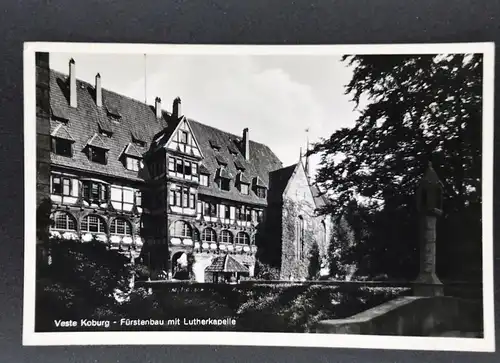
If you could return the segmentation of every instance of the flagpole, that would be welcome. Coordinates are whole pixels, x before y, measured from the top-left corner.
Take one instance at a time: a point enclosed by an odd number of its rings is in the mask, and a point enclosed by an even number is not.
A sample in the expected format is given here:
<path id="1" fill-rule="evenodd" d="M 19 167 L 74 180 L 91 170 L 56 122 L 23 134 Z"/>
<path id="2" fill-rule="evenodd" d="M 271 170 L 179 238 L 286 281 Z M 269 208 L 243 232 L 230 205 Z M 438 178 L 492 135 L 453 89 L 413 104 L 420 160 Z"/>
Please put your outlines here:
<path id="1" fill-rule="evenodd" d="M 144 92 L 145 102 L 147 105 L 147 64 L 146 55 L 144 52 Z"/>

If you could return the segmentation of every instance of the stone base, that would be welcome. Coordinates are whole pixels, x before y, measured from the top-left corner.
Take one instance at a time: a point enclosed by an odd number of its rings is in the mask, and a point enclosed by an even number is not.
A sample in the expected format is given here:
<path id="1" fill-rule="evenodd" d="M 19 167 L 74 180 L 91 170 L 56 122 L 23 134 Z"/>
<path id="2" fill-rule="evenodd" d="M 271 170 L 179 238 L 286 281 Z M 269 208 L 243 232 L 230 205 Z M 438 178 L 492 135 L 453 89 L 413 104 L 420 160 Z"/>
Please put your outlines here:
<path id="1" fill-rule="evenodd" d="M 413 296 L 444 296 L 444 286 L 435 273 L 423 273 L 412 283 L 413 287 Z"/>

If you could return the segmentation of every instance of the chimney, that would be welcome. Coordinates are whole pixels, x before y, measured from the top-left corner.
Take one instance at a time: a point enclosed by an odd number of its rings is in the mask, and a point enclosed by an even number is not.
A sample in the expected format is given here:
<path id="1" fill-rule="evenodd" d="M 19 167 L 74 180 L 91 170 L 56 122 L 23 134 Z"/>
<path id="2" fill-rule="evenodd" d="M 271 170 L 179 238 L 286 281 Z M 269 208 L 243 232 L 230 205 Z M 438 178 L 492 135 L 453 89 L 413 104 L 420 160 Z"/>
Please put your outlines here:
<path id="1" fill-rule="evenodd" d="M 102 107 L 102 96 L 101 81 L 101 77 L 99 73 L 98 72 L 95 78 L 95 100 L 96 104 L 98 107 Z"/>
<path id="2" fill-rule="evenodd" d="M 162 117 L 161 103 L 161 99 L 160 97 L 156 97 L 155 100 L 155 110 L 156 118 L 159 119 Z"/>
<path id="3" fill-rule="evenodd" d="M 77 98 L 76 77 L 76 73 L 75 62 L 73 58 L 71 58 L 69 62 L 69 71 L 70 91 L 70 106 L 76 108 L 77 106 Z"/>
<path id="4" fill-rule="evenodd" d="M 243 131 L 243 137 L 242 142 L 243 154 L 246 160 L 249 160 L 249 152 L 250 154 L 249 145 L 249 134 L 248 136 L 249 130 L 250 129 L 246 128 Z"/>
<path id="5" fill-rule="evenodd" d="M 179 119 L 178 118 L 182 117 L 181 102 L 181 101 L 180 97 L 176 97 L 173 102 L 173 113 L 172 113 L 174 117 L 175 118 Z"/>

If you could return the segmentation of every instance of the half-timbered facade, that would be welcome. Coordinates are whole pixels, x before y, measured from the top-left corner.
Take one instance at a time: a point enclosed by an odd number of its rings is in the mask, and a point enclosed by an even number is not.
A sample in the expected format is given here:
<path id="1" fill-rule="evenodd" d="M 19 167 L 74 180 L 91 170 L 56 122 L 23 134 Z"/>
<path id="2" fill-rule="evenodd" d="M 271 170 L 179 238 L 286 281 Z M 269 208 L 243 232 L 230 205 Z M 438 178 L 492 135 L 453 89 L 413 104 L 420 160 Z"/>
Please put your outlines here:
<path id="1" fill-rule="evenodd" d="M 190 119 L 183 115 L 179 97 L 173 101 L 171 113 L 162 109 L 161 99 L 157 98 L 152 106 L 101 88 L 101 76 L 97 73 L 94 85 L 76 79 L 75 61 L 69 60 L 69 76 L 50 70 L 50 194 L 53 224 L 49 231 L 53 237 L 86 241 L 96 239 L 149 266 L 155 277 L 161 272 L 169 278 L 180 278 L 188 263 L 197 281 L 205 281 L 206 269 L 216 256 L 228 254 L 248 269 L 248 275 L 253 276 L 257 246 L 267 243 L 265 235 L 257 233 L 265 223 L 268 204 L 271 173 L 283 168 L 282 163 L 269 147 L 250 139 L 250 130 L 246 128 L 237 136 Z M 307 215 L 316 218 L 310 210 Z M 256 235 L 263 240 L 257 243 Z M 312 188 L 306 180 L 306 188 Z"/>

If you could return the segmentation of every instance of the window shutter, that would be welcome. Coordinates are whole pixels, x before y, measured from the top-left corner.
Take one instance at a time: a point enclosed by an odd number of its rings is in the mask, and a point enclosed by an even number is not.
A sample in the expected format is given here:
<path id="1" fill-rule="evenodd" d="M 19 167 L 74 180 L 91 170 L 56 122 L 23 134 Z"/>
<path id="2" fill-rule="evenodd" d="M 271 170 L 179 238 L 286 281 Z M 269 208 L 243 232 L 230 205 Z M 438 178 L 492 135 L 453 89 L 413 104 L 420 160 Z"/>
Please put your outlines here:
<path id="1" fill-rule="evenodd" d="M 233 219 L 234 221 L 235 217 L 235 208 L 236 207 L 232 206 L 230 208 L 230 219 Z"/>
<path id="2" fill-rule="evenodd" d="M 200 214 L 202 213 L 202 203 L 203 202 L 199 201 L 197 203 L 197 213 L 201 213 Z"/>

